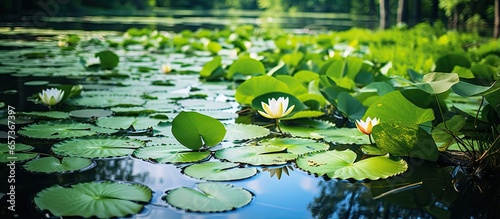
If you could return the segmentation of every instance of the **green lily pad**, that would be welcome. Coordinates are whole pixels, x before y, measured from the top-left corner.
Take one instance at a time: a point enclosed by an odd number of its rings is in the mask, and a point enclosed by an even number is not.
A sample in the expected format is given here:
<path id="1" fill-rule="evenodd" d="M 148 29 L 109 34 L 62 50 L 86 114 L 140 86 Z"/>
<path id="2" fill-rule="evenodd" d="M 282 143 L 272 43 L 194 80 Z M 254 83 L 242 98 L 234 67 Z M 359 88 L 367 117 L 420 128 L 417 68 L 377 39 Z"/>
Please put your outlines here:
<path id="1" fill-rule="evenodd" d="M 52 150 L 55 154 L 62 156 L 67 156 L 89 158 L 102 158 L 113 157 L 126 156 L 132 154 L 134 150 L 144 145 L 144 143 L 140 141 L 132 139 L 119 137 L 86 137 L 84 138 L 79 138 L 67 140 L 53 145 Z"/>
<path id="2" fill-rule="evenodd" d="M 443 151 L 445 150 L 456 141 L 455 137 L 459 137 L 461 129 L 465 126 L 466 122 L 466 120 L 463 116 L 459 115 L 454 115 L 451 119 L 446 121 L 439 124 L 433 129 L 431 133 L 432 137 L 436 143 L 441 143 L 439 147 L 439 150 Z M 446 127 L 445 125 L 446 122 Z"/>
<path id="3" fill-rule="evenodd" d="M 204 145 L 209 146 L 214 146 L 221 142 L 226 134 L 226 130 L 223 124 L 219 121 L 215 119 L 205 115 L 195 112 L 190 112 L 182 111 L 173 119 L 172 124 L 172 133 L 177 140 L 183 145 L 187 147 L 195 150 L 200 148 Z"/>
<path id="4" fill-rule="evenodd" d="M 367 110 L 364 116 L 363 115 L 363 120 L 368 117 L 375 118 L 379 118 L 381 123 L 387 122 L 396 121 L 402 122 L 410 124 L 420 124 L 434 120 L 434 114 L 432 109 L 425 109 L 418 107 L 403 96 L 400 91 L 396 90 L 386 94 L 377 99 Z"/>
<path id="5" fill-rule="evenodd" d="M 195 151 L 178 144 L 173 145 L 162 145 L 143 147 L 138 149 L 134 152 L 134 156 L 141 159 L 149 161 L 154 161 L 158 163 L 184 163 L 197 162 L 208 159 L 210 156 L 210 151 Z"/>
<path id="6" fill-rule="evenodd" d="M 55 121 L 51 122 L 42 122 L 24 127 L 17 132 L 20 134 L 29 137 L 33 138 L 50 139 L 60 139 L 78 137 L 94 135 L 100 133 L 107 134 L 114 133 L 117 131 L 108 129 L 97 127 L 90 124 L 73 122 L 71 121 Z"/>
<path id="7" fill-rule="evenodd" d="M 184 210 L 198 212 L 220 212 L 232 210 L 242 207 L 248 204 L 252 201 L 253 195 L 245 189 L 238 187 L 232 185 L 214 182 L 204 182 L 196 184 L 199 190 L 186 187 L 182 187 L 167 191 L 167 193 L 164 200 L 173 206 Z"/>
<path id="8" fill-rule="evenodd" d="M 103 69 L 109 70 L 114 68 L 118 65 L 119 61 L 119 56 L 115 53 L 109 50 L 104 50 L 106 51 L 102 51 L 95 54 L 95 57 L 98 57 L 100 61 L 100 67 Z"/>
<path id="9" fill-rule="evenodd" d="M 420 158 L 432 161 L 436 161 L 439 155 L 438 152 L 437 147 L 431 135 L 417 125 L 410 125 L 405 123 L 395 122 L 389 122 L 385 123 L 381 123 L 373 127 L 372 135 L 378 147 L 382 150 L 387 152 L 395 156 L 404 156 Z"/>
<path id="10" fill-rule="evenodd" d="M 81 109 L 83 110 L 78 110 L 70 111 L 69 114 L 71 117 L 80 118 L 90 118 L 95 117 L 99 118 L 100 117 L 105 117 L 110 116 L 114 113 L 110 110 L 102 109 Z"/>
<path id="11" fill-rule="evenodd" d="M 44 118 L 61 119 L 65 119 L 69 117 L 69 113 L 65 112 L 57 111 L 48 111 L 44 112 L 19 112 L 19 115 L 29 116 L 33 117 Z"/>
<path id="12" fill-rule="evenodd" d="M 237 87 L 235 95 L 236 101 L 241 104 L 251 105 L 254 98 L 261 95 L 272 92 L 277 92 L 290 93 L 288 85 L 271 76 L 256 76 L 258 77 L 253 77 L 247 80 Z"/>
<path id="13" fill-rule="evenodd" d="M 226 162 L 203 162 L 205 163 L 194 164 L 184 168 L 183 173 L 194 178 L 203 180 L 212 181 L 223 181 L 238 180 L 248 178 L 257 174 L 258 172 L 256 167 L 248 168 L 238 168 L 239 164 Z"/>
<path id="14" fill-rule="evenodd" d="M 332 142 L 342 144 L 368 144 L 370 143 L 368 135 L 366 135 L 355 128 L 330 128 L 332 129 L 328 129 L 313 131 L 310 135 L 317 136 L 321 136 L 324 140 L 328 142 Z"/>
<path id="15" fill-rule="evenodd" d="M 143 204 L 149 202 L 152 196 L 152 191 L 145 186 L 138 184 L 129 184 L 105 181 L 106 182 L 91 182 L 75 184 L 68 187 L 64 187 L 57 185 L 44 189 L 35 195 L 34 202 L 37 207 L 42 210 L 47 210 L 53 215 L 57 217 L 67 216 L 94 217 L 102 218 L 119 217 L 124 217 L 128 215 L 139 213 L 143 209 Z"/>
<path id="16" fill-rule="evenodd" d="M 278 146 L 282 147 L 283 146 L 287 148 L 287 152 L 300 155 L 308 153 L 327 150 L 329 149 L 329 145 L 324 143 L 321 143 L 311 139 L 291 138 L 274 138 L 272 139 L 264 140 L 260 142 L 260 145 L 271 145 Z"/>
<path id="17" fill-rule="evenodd" d="M 241 141 L 253 139 L 262 137 L 266 136 L 270 134 L 270 130 L 266 128 L 260 126 L 248 124 L 240 124 L 236 123 L 238 124 L 229 124 L 225 125 L 225 126 L 227 130 L 225 138 L 225 140 L 230 141 Z"/>
<path id="18" fill-rule="evenodd" d="M 319 176 L 326 175 L 331 178 L 348 179 L 362 180 L 367 179 L 373 180 L 382 179 L 405 172 L 408 167 L 405 161 L 401 159 L 391 159 L 388 155 L 372 157 L 355 162 L 357 157 L 356 153 L 348 149 L 349 150 L 339 151 L 335 150 L 308 154 L 301 156 L 296 160 L 297 166 L 301 169 Z"/>
<path id="19" fill-rule="evenodd" d="M 23 165 L 25 169 L 32 172 L 51 173 L 64 173 L 87 169 L 93 166 L 94 162 L 90 159 L 75 157 L 64 157 L 61 159 L 54 157 L 44 157 L 30 161 Z"/>
<path id="20" fill-rule="evenodd" d="M 39 153 L 24 153 L 22 152 L 30 151 L 34 149 L 32 146 L 20 143 L 11 144 L 11 149 L 10 147 L 9 149 L 9 144 L 5 143 L 1 143 L 0 146 L 0 163 L 7 163 L 12 161 L 17 162 L 19 162 L 29 160 L 37 157 Z"/>
<path id="21" fill-rule="evenodd" d="M 266 72 L 264 65 L 259 61 L 248 57 L 243 57 L 232 63 L 227 72 L 226 78 L 231 79 L 232 79 L 235 74 L 248 75 L 248 76 L 253 75 L 264 75 Z"/>
<path id="22" fill-rule="evenodd" d="M 104 117 L 97 119 L 96 124 L 97 125 L 101 127 L 112 129 L 126 129 L 131 128 L 135 130 L 147 129 L 151 127 L 153 127 L 157 125 L 164 120 L 153 119 L 153 118 L 142 116 L 144 117 L 133 117 L 117 116 L 113 116 L 111 117 Z"/>
<path id="23" fill-rule="evenodd" d="M 143 105 L 146 101 L 144 99 L 137 97 L 126 96 L 116 95 L 111 95 L 107 96 L 89 96 L 70 99 L 66 102 L 67 104 L 77 106 L 95 107 L 100 108 L 105 107 L 109 107 L 124 106 L 122 107 L 131 106 L 139 106 Z"/>
<path id="24" fill-rule="evenodd" d="M 234 147 L 217 150 L 215 154 L 216 158 L 236 163 L 245 163 L 255 165 L 280 165 L 296 159 L 298 155 L 286 152 L 287 147 L 281 146 L 245 146 L 241 147 Z"/>
<path id="25" fill-rule="evenodd" d="M 452 86 L 458 83 L 459 83 L 459 78 L 458 74 L 454 73 L 439 73 L 433 72 L 435 73 L 429 73 L 424 75 L 423 78 L 423 82 L 421 83 L 416 83 L 415 86 L 416 86 L 420 89 L 430 94 L 439 94 L 449 90 Z"/>
<path id="26" fill-rule="evenodd" d="M 195 111 L 216 110 L 223 110 L 232 108 L 232 106 L 230 103 L 217 101 L 194 99 L 186 99 L 184 100 L 179 100 L 177 103 L 181 105 L 183 108 Z"/>

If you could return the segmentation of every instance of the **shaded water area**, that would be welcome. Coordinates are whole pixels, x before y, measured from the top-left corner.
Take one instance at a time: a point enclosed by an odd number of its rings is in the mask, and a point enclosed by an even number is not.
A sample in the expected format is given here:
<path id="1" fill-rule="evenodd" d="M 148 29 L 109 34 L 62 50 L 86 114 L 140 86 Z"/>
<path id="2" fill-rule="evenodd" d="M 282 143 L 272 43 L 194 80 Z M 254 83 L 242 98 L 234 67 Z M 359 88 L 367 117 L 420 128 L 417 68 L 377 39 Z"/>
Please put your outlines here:
<path id="1" fill-rule="evenodd" d="M 0 173 L 2 198 L 0 204 L 0 218 L 42 218 L 46 215 L 35 207 L 33 200 L 36 193 L 55 184 L 68 185 L 83 182 L 110 180 L 143 184 L 153 191 L 153 196 L 141 212 L 126 218 L 423 218 L 444 217 L 455 214 L 451 206 L 458 212 L 462 203 L 452 205 L 459 198 L 450 180 L 457 175 L 452 167 L 439 167 L 434 163 L 416 159 L 408 159 L 409 170 L 400 176 L 374 181 L 367 180 L 362 182 L 332 179 L 314 176 L 297 168 L 293 162 L 275 166 L 257 166 L 257 175 L 247 179 L 227 182 L 233 185 L 248 189 L 254 196 L 250 204 L 232 211 L 215 213 L 196 213 L 175 208 L 163 200 L 166 191 L 182 186 L 194 188 L 196 183 L 204 181 L 185 176 L 181 169 L 188 164 L 159 164 L 143 160 L 131 155 L 118 158 L 94 159 L 95 167 L 65 174 L 51 174 L 33 173 L 21 168 L 22 164 L 17 162 L 15 172 L 15 213 L 8 210 L 11 189 L 6 182 L 12 172 L 9 166 L 2 164 Z M 123 31 L 131 27 L 151 27 L 160 30 L 178 31 L 186 29 L 209 28 L 221 28 L 227 25 L 227 18 L 208 20 L 203 24 L 198 23 L 205 18 L 194 17 L 181 20 L 170 18 L 147 18 L 141 19 L 117 17 L 85 17 L 47 18 L 46 30 L 22 30 L 12 34 L 6 29 L 0 35 L 0 52 L 5 53 L 0 59 L 0 93 L 0 101 L 15 108 L 16 112 L 42 111 L 47 109 L 44 105 L 33 103 L 34 95 L 47 86 L 82 84 L 86 93 L 114 92 L 127 100 L 129 94 L 138 96 L 146 92 L 170 104 L 169 94 L 182 98 L 205 94 L 209 100 L 226 99 L 234 103 L 234 82 L 208 82 L 200 81 L 197 73 L 209 58 L 203 55 L 194 58 L 180 54 L 153 54 L 158 59 L 144 64 L 140 59 L 126 63 L 130 69 L 120 68 L 120 72 L 143 67 L 151 67 L 144 74 L 139 71 L 133 73 L 131 78 L 96 77 L 93 73 L 83 73 L 77 57 L 64 57 L 64 51 L 61 56 L 56 46 L 58 34 L 68 34 L 68 30 L 106 30 L 105 34 L 117 34 L 112 31 Z M 35 59 L 24 59 L 20 64 L 15 58 L 15 50 L 21 50 L 23 54 L 40 51 L 57 53 L 59 60 L 47 62 Z M 59 141 L 34 139 L 18 136 L 16 142 L 34 146 L 36 152 L 51 153 L 50 147 Z M 315 28 L 332 22 L 319 19 L 304 22 L 280 22 L 282 27 L 289 29 Z M 225 125 L 252 120 L 249 115 L 237 115 L 238 105 L 223 110 L 233 116 L 219 115 Z M 184 72 L 193 74 L 159 74 L 158 65 L 172 60 Z M 235 17 L 231 24 L 255 24 L 257 18 Z M 131 60 L 144 54 L 131 50 L 120 54 Z M 31 122 L 44 119 L 36 118 L 30 121 L 17 120 L 15 129 L 19 130 Z M 173 86 L 151 86 L 151 81 L 174 82 Z M 6 141 L 8 128 L 3 119 L 0 137 Z M 67 112 L 85 107 L 67 105 L 58 109 Z M 226 140 L 212 150 L 229 147 L 235 145 Z M 349 148 L 359 152 L 359 145 L 335 145 L 335 147 Z M 187 108 L 204 111 L 202 106 L 181 105 L 178 109 Z M 90 122 L 94 119 L 70 118 L 76 121 Z M 83 51 L 80 55 L 88 57 L 94 51 Z M 160 127 L 155 127 L 159 133 L 171 131 Z M 411 185 L 405 188 L 396 189 L 400 185 Z M 7 112 L 4 107 L 2 116 L 6 118 Z M 339 30 L 349 27 L 340 25 Z M 134 138 L 142 135 L 129 134 Z M 168 90 L 168 96 L 161 90 Z M 55 76 L 47 77 L 47 72 Z"/>

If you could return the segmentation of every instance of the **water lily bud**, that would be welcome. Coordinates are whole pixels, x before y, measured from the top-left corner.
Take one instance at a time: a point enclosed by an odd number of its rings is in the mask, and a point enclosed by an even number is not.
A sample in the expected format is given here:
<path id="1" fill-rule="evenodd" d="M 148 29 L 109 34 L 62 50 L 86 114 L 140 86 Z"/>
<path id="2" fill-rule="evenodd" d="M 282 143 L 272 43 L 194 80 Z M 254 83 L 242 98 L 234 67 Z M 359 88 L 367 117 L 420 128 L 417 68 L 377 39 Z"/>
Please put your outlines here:
<path id="1" fill-rule="evenodd" d="M 52 88 L 50 89 L 46 89 L 39 93 L 40 100 L 46 105 L 51 106 L 58 104 L 62 99 L 64 95 L 64 91 L 56 88 Z"/>

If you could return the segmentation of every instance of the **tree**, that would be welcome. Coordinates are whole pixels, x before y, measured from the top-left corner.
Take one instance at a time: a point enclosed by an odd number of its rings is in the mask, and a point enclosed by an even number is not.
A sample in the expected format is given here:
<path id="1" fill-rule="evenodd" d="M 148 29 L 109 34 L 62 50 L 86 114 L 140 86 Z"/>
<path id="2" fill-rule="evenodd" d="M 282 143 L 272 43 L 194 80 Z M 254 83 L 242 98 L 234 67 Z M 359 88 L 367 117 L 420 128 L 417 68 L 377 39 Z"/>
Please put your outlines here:
<path id="1" fill-rule="evenodd" d="M 406 0 L 398 0 L 397 12 L 397 16 L 396 23 L 398 24 L 407 23 L 404 21 L 406 6 Z"/>
<path id="2" fill-rule="evenodd" d="M 495 0 L 494 3 L 494 28 L 493 37 L 495 38 L 499 38 L 500 34 L 500 0 Z"/>
<path id="3" fill-rule="evenodd" d="M 379 0 L 379 13 L 380 17 L 379 24 L 379 29 L 385 29 L 389 26 L 390 18 L 390 14 L 388 4 L 388 0 Z"/>

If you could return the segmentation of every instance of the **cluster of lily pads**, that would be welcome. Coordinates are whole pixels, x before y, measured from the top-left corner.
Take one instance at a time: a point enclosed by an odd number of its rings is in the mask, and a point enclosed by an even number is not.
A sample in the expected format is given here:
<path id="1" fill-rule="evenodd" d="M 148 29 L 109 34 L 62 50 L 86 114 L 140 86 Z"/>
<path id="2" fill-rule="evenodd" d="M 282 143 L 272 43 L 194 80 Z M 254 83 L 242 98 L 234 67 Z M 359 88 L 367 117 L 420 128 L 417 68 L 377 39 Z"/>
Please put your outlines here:
<path id="1" fill-rule="evenodd" d="M 122 35 L 88 36 L 67 35 L 59 37 L 57 45 L 41 42 L 30 45 L 46 52 L 2 53 L 2 74 L 80 78 L 77 85 L 40 83 L 46 85 L 27 99 L 33 102 L 49 106 L 47 111 L 17 112 L 21 116 L 38 122 L 21 127 L 18 132 L 21 136 L 53 142 L 48 152 L 35 151 L 31 145 L 17 144 L 16 157 L 27 171 L 41 173 L 65 173 L 86 170 L 95 166 L 94 159 L 131 157 L 159 164 L 183 164 L 182 173 L 207 182 L 198 183 L 198 189 L 183 187 L 168 191 L 164 199 L 170 205 L 189 211 L 214 212 L 231 210 L 249 204 L 254 197 L 248 190 L 224 182 L 252 177 L 259 173 L 257 167 L 291 164 L 308 173 L 329 178 L 356 180 L 379 180 L 403 173 L 408 169 L 406 158 L 436 161 L 440 151 L 458 149 L 462 140 L 474 137 L 466 129 L 474 117 L 477 123 L 490 124 L 492 136 L 478 138 L 492 145 L 498 144 L 499 120 L 499 87 L 495 81 L 500 77 L 494 70 L 500 67 L 500 58 L 493 51 L 462 54 L 455 51 L 429 51 L 434 57 L 424 54 L 414 63 L 425 63 L 417 70 L 406 68 L 407 75 L 401 75 L 402 63 L 380 61 L 376 49 L 407 45 L 393 37 L 384 38 L 395 41 L 389 43 L 362 37 L 356 39 L 346 33 L 333 32 L 304 35 L 259 30 L 246 26 L 233 29 L 187 31 L 171 33 L 142 29 L 131 29 Z M 66 187 L 55 185 L 39 192 L 34 199 L 37 207 L 56 216 L 111 217 L 138 213 L 151 199 L 152 191 L 145 186 L 133 183 L 104 181 L 81 183 Z M 415 37 L 414 51 L 441 43 L 453 34 Z M 7 162 L 8 145 L 0 145 L 0 162 Z M 491 41 L 469 51 L 483 51 Z M 365 33 L 380 37 L 385 33 Z M 17 65 L 21 59 L 24 66 Z"/>

